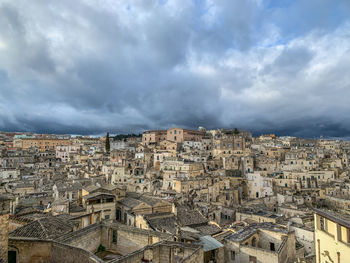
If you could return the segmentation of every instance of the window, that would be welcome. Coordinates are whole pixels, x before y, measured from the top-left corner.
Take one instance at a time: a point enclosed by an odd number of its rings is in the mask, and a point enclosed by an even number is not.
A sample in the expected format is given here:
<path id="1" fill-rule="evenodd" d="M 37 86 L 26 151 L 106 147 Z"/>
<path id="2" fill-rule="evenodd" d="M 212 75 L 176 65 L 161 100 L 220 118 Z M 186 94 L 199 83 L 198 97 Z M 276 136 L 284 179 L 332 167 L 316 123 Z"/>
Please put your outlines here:
<path id="1" fill-rule="evenodd" d="M 342 241 L 342 236 L 341 225 L 337 224 L 336 226 L 337 230 L 338 240 L 341 241 Z"/>
<path id="2" fill-rule="evenodd" d="M 325 222 L 323 221 L 325 221 L 323 217 L 320 217 L 320 229 L 324 231 L 325 229 L 324 224 Z"/>
<path id="3" fill-rule="evenodd" d="M 270 249 L 271 251 L 275 251 L 275 244 L 271 242 L 270 243 Z"/>
<path id="4" fill-rule="evenodd" d="M 17 251 L 8 251 L 8 262 L 17 262 Z"/>
<path id="5" fill-rule="evenodd" d="M 110 215 L 105 215 L 105 219 L 110 219 Z"/>
<path id="6" fill-rule="evenodd" d="M 231 251 L 231 260 L 235 260 L 235 251 Z"/>
<path id="7" fill-rule="evenodd" d="M 249 263 L 257 263 L 257 260 L 255 256 L 249 256 Z"/>
<path id="8" fill-rule="evenodd" d="M 176 136 L 174 136 L 174 140 L 176 140 Z"/>
<path id="9" fill-rule="evenodd" d="M 253 237 L 252 242 L 252 246 L 255 247 L 256 247 L 256 239 L 257 238 Z"/>
<path id="10" fill-rule="evenodd" d="M 115 230 L 113 230 L 112 235 L 112 241 L 113 243 L 117 243 L 117 231 Z"/>
<path id="11" fill-rule="evenodd" d="M 174 134 L 176 134 L 176 130 L 174 130 Z"/>

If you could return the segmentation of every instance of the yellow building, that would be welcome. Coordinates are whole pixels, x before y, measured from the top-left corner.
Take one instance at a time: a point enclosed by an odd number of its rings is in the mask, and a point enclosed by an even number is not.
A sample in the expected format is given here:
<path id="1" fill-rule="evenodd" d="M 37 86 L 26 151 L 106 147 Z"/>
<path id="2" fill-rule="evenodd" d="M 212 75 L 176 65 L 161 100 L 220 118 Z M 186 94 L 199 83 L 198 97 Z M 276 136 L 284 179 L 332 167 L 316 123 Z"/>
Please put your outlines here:
<path id="1" fill-rule="evenodd" d="M 316 263 L 343 263 L 350 262 L 350 217 L 341 214 L 323 210 L 315 209 L 314 219 L 315 223 L 315 241 Z"/>
<path id="2" fill-rule="evenodd" d="M 69 145 L 70 140 L 68 139 L 47 138 L 24 138 L 19 140 L 17 140 L 15 144 L 14 142 L 15 147 L 21 147 L 22 149 L 26 149 L 34 147 L 39 149 L 41 151 L 54 150 L 55 152 L 57 146 L 65 145 Z"/>
<path id="3" fill-rule="evenodd" d="M 144 145 L 148 145 L 152 143 L 158 143 L 161 141 L 166 140 L 167 135 L 167 131 L 165 130 L 154 130 L 150 131 L 147 131 L 143 133 L 142 138 L 142 144 Z"/>

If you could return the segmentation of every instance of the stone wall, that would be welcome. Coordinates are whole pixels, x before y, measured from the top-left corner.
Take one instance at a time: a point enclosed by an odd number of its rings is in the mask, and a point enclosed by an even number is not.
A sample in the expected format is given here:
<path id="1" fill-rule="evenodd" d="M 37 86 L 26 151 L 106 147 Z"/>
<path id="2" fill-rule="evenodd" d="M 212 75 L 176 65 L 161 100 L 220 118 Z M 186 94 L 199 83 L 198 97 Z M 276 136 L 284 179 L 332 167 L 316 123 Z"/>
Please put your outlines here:
<path id="1" fill-rule="evenodd" d="M 17 262 L 24 263 L 30 263 L 34 262 L 41 263 L 47 263 L 51 262 L 51 242 L 47 241 L 38 240 L 32 239 L 18 239 L 10 238 L 9 243 L 11 250 L 17 251 Z"/>
<path id="2" fill-rule="evenodd" d="M 90 252 L 87 251 L 80 248 L 78 248 L 62 244 L 57 243 L 53 243 L 52 245 L 51 252 L 51 262 L 58 263 L 73 263 L 77 262 L 92 263 L 104 262 Z"/>
<path id="3" fill-rule="evenodd" d="M 100 244 L 102 244 L 101 235 L 102 237 L 102 228 L 101 224 L 94 224 L 87 227 L 60 237 L 58 241 L 73 246 L 82 248 L 91 252 L 94 253 L 96 252 Z"/>
<path id="4" fill-rule="evenodd" d="M 110 221 L 105 221 L 91 225 L 87 227 L 71 233 L 69 233 L 61 237 L 57 240 L 61 243 L 67 244 L 72 246 L 79 247 L 94 253 L 96 252 L 100 244 L 104 246 L 105 248 L 115 250 L 122 255 L 128 254 L 138 250 L 144 247 L 172 237 L 171 235 L 148 230 L 144 230 L 117 223 Z M 113 231 L 115 233 L 117 240 L 113 243 Z"/>
<path id="5" fill-rule="evenodd" d="M 259 247 L 268 250 L 270 250 L 270 244 L 273 243 L 276 251 L 278 250 L 283 240 L 282 241 L 282 237 L 281 233 L 277 232 L 269 231 L 262 229 L 259 232 L 258 248 Z"/>
<path id="6" fill-rule="evenodd" d="M 152 260 L 153 263 L 171 263 L 175 262 L 175 257 L 177 258 L 177 262 L 191 263 L 198 262 L 203 262 L 203 252 L 202 248 L 196 245 L 193 245 L 175 242 L 169 241 L 164 241 L 148 246 L 143 248 L 111 262 L 116 263 L 139 263 L 143 259 L 150 261 Z M 178 251 L 176 257 L 174 251 Z"/>
<path id="7" fill-rule="evenodd" d="M 111 248 L 118 251 L 121 255 L 125 255 L 136 251 L 146 246 L 159 242 L 163 240 L 171 240 L 172 236 L 171 235 L 150 230 L 146 230 L 128 226 L 119 223 L 113 222 L 104 222 L 102 229 L 102 244 L 107 248 Z M 112 237 L 113 230 L 117 232 L 117 242 L 113 244 L 111 241 Z"/>
<path id="8" fill-rule="evenodd" d="M 243 246 L 240 247 L 240 252 L 238 260 L 238 262 L 244 263 L 248 263 L 249 261 L 249 256 L 252 256 L 256 257 L 258 263 L 279 263 L 279 261 L 278 254 L 275 252 L 267 251 L 263 249 L 255 247 Z"/>
<path id="9" fill-rule="evenodd" d="M 201 247 L 192 252 L 189 256 L 185 258 L 181 261 L 179 262 L 184 263 L 193 263 L 204 262 L 204 255 L 202 247 Z"/>
<path id="10" fill-rule="evenodd" d="M 261 222 L 269 222 L 276 223 L 276 218 L 272 218 L 265 216 L 260 216 L 260 215 L 244 213 L 240 212 L 236 212 L 236 220 L 243 221 L 247 219 L 250 219 L 260 223 Z"/>
<path id="11" fill-rule="evenodd" d="M 123 255 L 134 252 L 135 251 L 144 247 L 160 241 L 158 237 L 147 234 L 149 233 L 144 233 L 136 231 L 128 231 L 127 229 L 123 230 L 124 229 L 118 229 L 117 232 L 117 251 Z"/>
<path id="12" fill-rule="evenodd" d="M 289 262 L 290 259 L 289 258 L 287 244 L 286 245 L 287 241 L 287 239 L 286 237 L 280 246 L 278 252 L 279 254 L 278 258 L 279 256 L 279 262 Z"/>
<path id="13" fill-rule="evenodd" d="M 288 259 L 288 262 L 294 262 L 294 261 L 296 258 L 296 252 L 295 235 L 294 231 L 288 234 L 288 238 L 286 243 L 286 247 Z"/>
<path id="14" fill-rule="evenodd" d="M 7 250 L 8 246 L 8 236 L 9 222 L 9 218 L 8 214 L 0 214 L 0 262 L 7 262 L 8 260 L 7 258 L 8 254 Z"/>
<path id="15" fill-rule="evenodd" d="M 304 245 L 305 249 L 305 251 L 309 254 L 313 254 L 315 253 L 314 238 L 314 233 L 313 229 L 308 229 L 301 227 L 295 226 L 291 225 L 293 226 L 290 226 L 290 229 L 295 231 L 295 235 L 297 239 L 300 243 Z"/>
<path id="16" fill-rule="evenodd" d="M 52 241 L 24 238 L 10 238 L 9 242 L 10 250 L 17 252 L 17 262 L 24 263 L 73 263 L 77 262 L 92 263 L 102 263 L 103 261 L 90 252 L 83 249 Z"/>

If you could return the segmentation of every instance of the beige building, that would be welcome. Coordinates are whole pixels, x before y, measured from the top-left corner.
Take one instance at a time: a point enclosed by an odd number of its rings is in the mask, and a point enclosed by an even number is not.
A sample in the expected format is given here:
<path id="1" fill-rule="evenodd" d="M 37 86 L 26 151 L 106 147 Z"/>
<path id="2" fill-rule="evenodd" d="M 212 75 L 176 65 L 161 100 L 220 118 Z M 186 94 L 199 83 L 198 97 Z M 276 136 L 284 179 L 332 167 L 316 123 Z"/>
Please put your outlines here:
<path id="1" fill-rule="evenodd" d="M 175 142 L 182 143 L 185 141 L 201 141 L 202 138 L 205 134 L 205 132 L 193 130 L 184 129 L 180 128 L 173 128 L 168 130 L 167 131 L 167 140 Z"/>
<path id="2" fill-rule="evenodd" d="M 181 174 L 185 176 L 186 177 L 190 177 L 203 176 L 204 174 L 204 168 L 202 163 L 198 162 L 189 161 L 183 160 L 177 160 L 179 159 L 172 157 L 174 158 L 168 158 L 164 159 L 162 163 L 160 165 L 160 170 L 165 171 L 175 171 L 179 174 Z"/>
<path id="3" fill-rule="evenodd" d="M 56 151 L 56 147 L 58 146 L 69 145 L 70 141 L 69 139 L 65 139 L 49 138 L 43 137 L 45 138 L 24 138 L 20 139 L 15 142 L 16 147 L 19 147 L 23 149 L 33 148 L 37 148 L 41 151 L 53 150 Z"/>
<path id="4" fill-rule="evenodd" d="M 350 220 L 349 216 L 344 216 L 338 213 L 317 209 L 315 209 L 314 219 L 315 225 L 315 241 L 316 263 L 342 263 L 349 262 L 350 258 Z"/>
<path id="5" fill-rule="evenodd" d="M 133 195 L 131 196 L 127 196 L 123 198 L 117 202 L 116 215 L 116 220 L 120 221 L 130 226 L 135 226 L 141 228 L 144 226 L 142 224 L 136 225 L 136 215 L 146 215 L 156 213 L 168 213 L 172 212 L 173 207 L 171 203 L 162 199 L 150 196 L 140 195 Z"/>
<path id="6" fill-rule="evenodd" d="M 116 219 L 116 210 L 115 195 L 106 193 L 97 192 L 87 195 L 83 196 L 83 203 L 86 208 L 87 212 L 94 212 L 101 211 L 101 215 L 103 219 Z"/>
<path id="7" fill-rule="evenodd" d="M 8 243 L 9 227 L 9 223 L 10 203 L 10 199 L 5 196 L 0 196 L 0 262 L 8 262 Z"/>
<path id="8" fill-rule="evenodd" d="M 294 231 L 290 231 L 287 229 L 272 223 L 262 223 L 260 224 L 252 224 L 225 238 L 225 262 L 230 263 L 291 263 L 296 261 L 296 251 Z"/>
<path id="9" fill-rule="evenodd" d="M 263 176 L 258 172 L 254 172 L 256 173 L 249 173 L 245 176 L 247 176 L 248 184 L 248 188 L 249 198 L 253 199 L 258 198 L 270 196 L 274 195 L 273 194 L 273 180 L 271 177 L 267 177 Z"/>
<path id="10" fill-rule="evenodd" d="M 142 144 L 147 145 L 154 143 L 158 143 L 164 140 L 167 140 L 173 142 L 182 143 L 185 141 L 201 141 L 202 137 L 205 135 L 205 132 L 201 131 L 185 129 L 181 128 L 171 128 L 173 129 L 165 130 L 157 130 L 147 131 L 143 133 L 142 138 Z"/>
<path id="11" fill-rule="evenodd" d="M 174 190 L 178 193 L 189 193 L 190 189 L 191 190 L 209 189 L 207 188 L 212 185 L 212 179 L 209 177 L 201 177 L 199 178 L 192 179 L 180 178 L 176 178 L 173 180 L 171 185 L 173 190 Z"/>
<path id="12" fill-rule="evenodd" d="M 142 138 L 142 144 L 147 145 L 154 143 L 158 143 L 162 141 L 167 139 L 167 131 L 165 130 L 153 130 L 151 131 L 147 131 L 143 133 Z"/>
<path id="13" fill-rule="evenodd" d="M 213 151 L 213 155 L 216 156 L 222 154 L 242 154 L 246 149 L 246 147 L 245 138 L 239 135 L 233 135 L 231 136 L 227 136 L 217 139 L 214 140 Z"/>

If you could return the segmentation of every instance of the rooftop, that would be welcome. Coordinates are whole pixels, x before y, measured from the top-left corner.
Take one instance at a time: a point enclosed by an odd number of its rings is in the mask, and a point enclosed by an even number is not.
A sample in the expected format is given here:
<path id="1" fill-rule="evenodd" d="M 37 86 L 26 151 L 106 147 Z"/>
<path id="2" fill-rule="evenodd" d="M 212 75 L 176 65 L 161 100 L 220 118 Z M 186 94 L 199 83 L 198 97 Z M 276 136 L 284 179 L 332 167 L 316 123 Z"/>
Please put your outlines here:
<path id="1" fill-rule="evenodd" d="M 54 239 L 60 236 L 69 232 L 72 232 L 74 227 L 74 223 L 66 218 L 54 216 L 49 216 L 42 218 L 38 219 L 30 223 L 16 229 L 10 233 L 10 237 L 24 237 L 44 239 Z"/>
<path id="2" fill-rule="evenodd" d="M 328 210 L 318 209 L 314 208 L 315 213 L 316 213 L 332 221 L 339 223 L 339 224 L 344 226 L 350 228 L 350 216 L 340 213 L 335 213 L 334 211 Z"/>
<path id="3" fill-rule="evenodd" d="M 240 242 L 243 241 L 255 233 L 260 229 L 283 233 L 287 234 L 289 231 L 285 228 L 273 223 L 268 222 L 264 222 L 266 223 L 252 224 L 227 237 L 226 239 L 236 242 Z"/>

